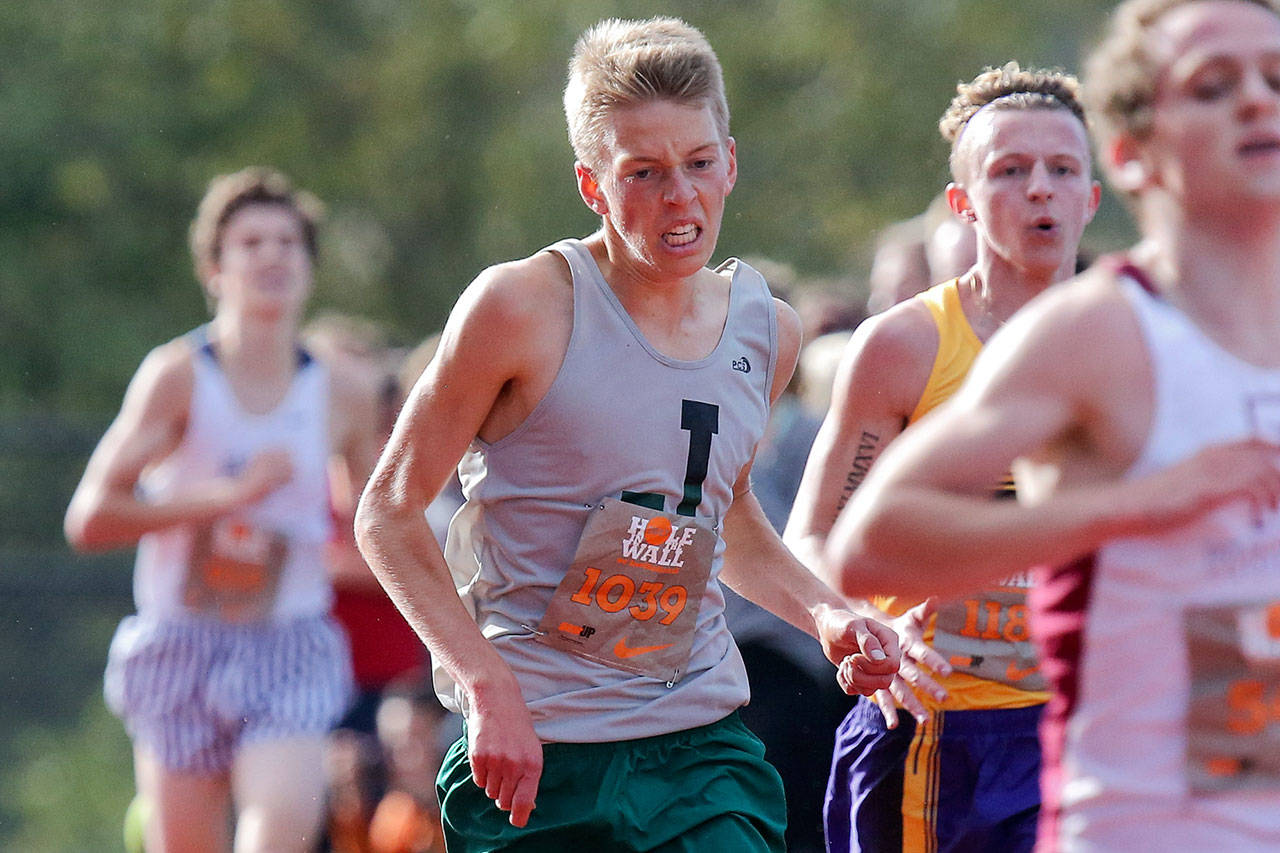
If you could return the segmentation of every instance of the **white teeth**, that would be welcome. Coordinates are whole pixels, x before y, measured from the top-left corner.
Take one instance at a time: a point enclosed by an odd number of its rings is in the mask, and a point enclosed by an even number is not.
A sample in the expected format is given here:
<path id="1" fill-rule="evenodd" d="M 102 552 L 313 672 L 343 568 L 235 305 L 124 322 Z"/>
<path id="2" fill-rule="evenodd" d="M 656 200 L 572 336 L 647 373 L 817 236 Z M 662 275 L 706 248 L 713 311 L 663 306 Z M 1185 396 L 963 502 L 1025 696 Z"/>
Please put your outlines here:
<path id="1" fill-rule="evenodd" d="M 665 233 L 664 238 L 669 245 L 684 245 L 691 242 L 696 238 L 698 231 L 697 226 L 692 224 L 685 224 Z"/>

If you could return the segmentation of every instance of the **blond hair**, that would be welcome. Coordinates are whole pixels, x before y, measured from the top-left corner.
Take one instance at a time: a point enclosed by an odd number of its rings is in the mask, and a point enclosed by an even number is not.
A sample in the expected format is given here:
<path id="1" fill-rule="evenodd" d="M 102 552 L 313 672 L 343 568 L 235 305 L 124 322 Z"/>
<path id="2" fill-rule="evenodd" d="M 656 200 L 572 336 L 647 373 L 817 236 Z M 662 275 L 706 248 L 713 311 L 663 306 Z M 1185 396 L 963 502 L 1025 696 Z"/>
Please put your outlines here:
<path id="1" fill-rule="evenodd" d="M 703 34 L 683 21 L 669 17 L 655 17 L 644 21 L 609 19 L 595 25 L 579 36 L 570 62 L 564 104 L 570 139 L 576 158 L 589 168 L 598 168 L 607 136 L 606 118 L 611 110 L 662 99 L 711 107 L 719 134 L 727 140 L 729 133 L 729 113 L 720 63 Z"/>
<path id="2" fill-rule="evenodd" d="M 939 122 L 939 132 L 951 145 L 950 163 L 952 174 L 956 177 L 956 157 L 963 131 L 974 116 L 985 107 L 995 110 L 1066 109 L 1087 127 L 1085 110 L 1080 98 L 1078 81 L 1073 75 L 1057 70 L 1031 68 L 1024 69 L 1014 60 L 998 68 L 988 67 L 971 81 L 957 84 L 956 93 Z"/>

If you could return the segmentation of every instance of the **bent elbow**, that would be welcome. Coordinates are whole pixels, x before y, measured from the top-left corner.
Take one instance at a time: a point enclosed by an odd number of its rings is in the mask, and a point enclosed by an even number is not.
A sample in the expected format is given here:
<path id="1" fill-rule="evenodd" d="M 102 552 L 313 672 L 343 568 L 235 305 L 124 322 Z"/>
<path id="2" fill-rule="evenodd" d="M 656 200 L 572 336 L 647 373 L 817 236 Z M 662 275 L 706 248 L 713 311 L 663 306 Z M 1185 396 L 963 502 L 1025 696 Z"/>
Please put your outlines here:
<path id="1" fill-rule="evenodd" d="M 74 507 L 69 509 L 64 519 L 63 530 L 66 540 L 72 549 L 79 553 L 87 553 L 105 550 L 110 547 L 110 542 L 102 529 L 102 525 L 95 522 L 94 515 L 78 512 Z"/>
<path id="2" fill-rule="evenodd" d="M 879 518 L 861 518 L 855 525 L 845 518 L 827 539 L 822 562 L 824 578 L 831 587 L 845 597 L 860 598 L 883 590 L 884 580 L 878 570 L 885 565 L 886 548 L 891 545 L 892 533 Z"/>
<path id="3" fill-rule="evenodd" d="M 353 526 L 354 537 L 358 548 L 367 560 L 376 547 L 386 526 L 389 509 L 385 497 L 379 494 L 370 486 L 362 493 L 355 512 Z"/>

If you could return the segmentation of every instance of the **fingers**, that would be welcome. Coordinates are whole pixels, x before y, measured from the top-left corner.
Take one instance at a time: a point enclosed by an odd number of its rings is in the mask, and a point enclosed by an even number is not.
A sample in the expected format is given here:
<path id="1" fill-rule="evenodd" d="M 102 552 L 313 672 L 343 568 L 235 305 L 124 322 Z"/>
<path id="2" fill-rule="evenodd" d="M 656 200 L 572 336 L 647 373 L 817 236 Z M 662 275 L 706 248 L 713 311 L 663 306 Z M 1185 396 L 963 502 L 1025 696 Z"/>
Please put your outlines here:
<path id="1" fill-rule="evenodd" d="M 912 662 L 920 669 L 926 669 L 945 677 L 950 675 L 952 671 L 952 666 L 944 656 L 922 641 L 913 643 L 903 651 L 903 667 Z M 929 677 L 922 672 L 923 677 Z"/>
<path id="2" fill-rule="evenodd" d="M 509 806 L 504 806 L 502 800 L 498 802 L 499 808 L 510 809 L 510 823 L 516 827 L 523 827 L 527 824 L 529 817 L 535 806 L 535 800 L 540 777 L 540 771 L 537 775 L 525 775 L 517 785 Z"/>
<path id="3" fill-rule="evenodd" d="M 521 827 L 525 826 L 534 807 L 542 766 L 540 758 L 491 757 L 487 759 L 473 754 L 471 761 L 473 780 L 502 811 L 510 812 L 509 819 L 513 826 Z"/>
<path id="4" fill-rule="evenodd" d="M 928 694 L 934 701 L 942 702 L 948 697 L 947 691 L 922 668 L 904 658 L 898 676 L 891 688 L 899 702 L 919 720 L 923 721 L 927 715 L 927 709 L 918 697 L 921 692 Z"/>
<path id="5" fill-rule="evenodd" d="M 856 635 L 858 644 L 863 654 L 872 661 L 880 662 L 882 661 L 896 669 L 901 656 L 897 633 L 894 629 L 875 620 L 859 620 L 862 624 Z"/>
<path id="6" fill-rule="evenodd" d="M 896 703 L 893 696 L 889 690 L 877 690 L 873 696 L 873 700 L 879 707 L 888 729 L 896 729 L 899 723 Z"/>
<path id="7" fill-rule="evenodd" d="M 837 672 L 837 680 L 844 692 L 850 695 L 872 695 L 876 690 L 888 689 L 897 671 L 896 665 L 887 665 L 889 660 L 873 661 L 863 654 L 856 654 L 845 657 L 840 663 Z"/>
<path id="8" fill-rule="evenodd" d="M 888 691 L 894 700 L 899 704 L 919 722 L 923 723 L 928 718 L 928 710 L 904 678 L 900 676 L 894 679 Z"/>

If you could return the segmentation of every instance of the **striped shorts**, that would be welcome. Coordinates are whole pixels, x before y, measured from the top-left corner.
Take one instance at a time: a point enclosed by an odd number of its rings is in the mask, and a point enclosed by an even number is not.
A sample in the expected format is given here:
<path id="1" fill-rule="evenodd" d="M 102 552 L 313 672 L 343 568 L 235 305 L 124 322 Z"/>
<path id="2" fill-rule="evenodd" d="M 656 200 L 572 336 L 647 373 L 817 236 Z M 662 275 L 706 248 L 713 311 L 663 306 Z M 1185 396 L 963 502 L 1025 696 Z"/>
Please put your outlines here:
<path id="1" fill-rule="evenodd" d="M 215 774 L 229 769 L 238 746 L 248 743 L 304 735 L 323 735 L 341 718 L 352 696 L 349 647 L 340 627 L 325 615 L 285 622 L 237 625 L 205 620 L 157 620 L 132 615 L 123 620 L 112 639 L 105 676 L 105 696 L 108 706 L 123 722 L 134 743 L 146 747 L 166 769 Z"/>

